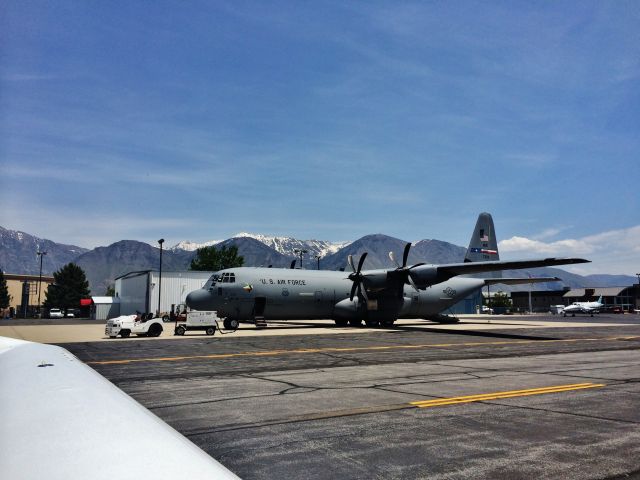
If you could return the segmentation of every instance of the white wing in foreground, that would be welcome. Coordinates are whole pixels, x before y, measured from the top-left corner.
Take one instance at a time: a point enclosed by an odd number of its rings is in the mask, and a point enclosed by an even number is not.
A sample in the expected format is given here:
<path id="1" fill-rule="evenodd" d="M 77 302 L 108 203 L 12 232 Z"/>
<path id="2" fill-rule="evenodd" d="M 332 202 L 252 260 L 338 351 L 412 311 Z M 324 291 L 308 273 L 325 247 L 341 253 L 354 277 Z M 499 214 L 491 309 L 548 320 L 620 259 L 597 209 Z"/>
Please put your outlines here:
<path id="1" fill-rule="evenodd" d="M 0 337 L 0 471 L 3 479 L 119 479 L 123 478 L 182 479 L 239 479 L 235 475 L 213 459 L 187 439 L 63 348 Z"/>

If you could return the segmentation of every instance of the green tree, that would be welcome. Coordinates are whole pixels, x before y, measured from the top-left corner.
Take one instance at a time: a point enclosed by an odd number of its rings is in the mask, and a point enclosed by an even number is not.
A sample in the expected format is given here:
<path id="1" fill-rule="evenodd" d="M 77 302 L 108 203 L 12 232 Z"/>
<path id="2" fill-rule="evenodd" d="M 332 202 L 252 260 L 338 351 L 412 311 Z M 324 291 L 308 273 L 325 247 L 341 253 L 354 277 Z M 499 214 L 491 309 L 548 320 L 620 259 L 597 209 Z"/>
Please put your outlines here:
<path id="1" fill-rule="evenodd" d="M 213 246 L 201 248 L 197 250 L 196 256 L 191 262 L 190 269 L 201 271 L 216 271 L 236 267 L 241 267 L 244 263 L 244 258 L 238 255 L 238 250 L 237 246 L 232 246 L 228 248 L 224 245 L 219 251 Z"/>
<path id="2" fill-rule="evenodd" d="M 106 290 L 105 296 L 115 297 L 115 289 L 114 285 L 110 285 Z"/>
<path id="3" fill-rule="evenodd" d="M 507 293 L 499 291 L 492 296 L 491 301 L 491 307 L 512 307 L 512 302 Z"/>
<path id="4" fill-rule="evenodd" d="M 0 270 L 0 309 L 6 309 L 10 304 L 11 298 L 8 292 L 8 288 L 4 274 L 2 270 Z"/>
<path id="5" fill-rule="evenodd" d="M 86 298 L 90 296 L 89 285 L 84 272 L 79 266 L 73 263 L 69 263 L 53 274 L 54 278 L 54 283 L 48 286 L 44 303 L 45 308 L 59 307 L 64 309 L 71 308 L 78 308 L 80 303 L 80 298 Z"/>

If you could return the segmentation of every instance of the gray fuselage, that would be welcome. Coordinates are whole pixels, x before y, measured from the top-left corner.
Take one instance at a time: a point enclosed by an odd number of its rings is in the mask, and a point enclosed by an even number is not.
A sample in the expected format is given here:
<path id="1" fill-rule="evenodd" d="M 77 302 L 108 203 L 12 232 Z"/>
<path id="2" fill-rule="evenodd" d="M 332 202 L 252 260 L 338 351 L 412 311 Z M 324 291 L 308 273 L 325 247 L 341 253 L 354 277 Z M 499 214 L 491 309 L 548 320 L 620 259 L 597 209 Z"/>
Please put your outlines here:
<path id="1" fill-rule="evenodd" d="M 423 318 L 439 314 L 485 285 L 484 279 L 457 277 L 418 291 L 407 285 L 403 289 L 401 297 L 397 294 L 391 310 L 383 308 L 387 299 L 381 296 L 376 297 L 375 292 L 369 292 L 369 303 L 357 298 L 350 300 L 349 296 L 353 283 L 345 272 L 335 271 L 240 267 L 221 271 L 211 277 L 203 288 L 189 293 L 186 300 L 188 307 L 198 310 L 216 310 L 219 316 L 241 320 L 251 320 L 258 316 L 269 319 L 315 319 L 365 317 L 378 310 L 382 315 L 390 320 L 401 318 Z"/>

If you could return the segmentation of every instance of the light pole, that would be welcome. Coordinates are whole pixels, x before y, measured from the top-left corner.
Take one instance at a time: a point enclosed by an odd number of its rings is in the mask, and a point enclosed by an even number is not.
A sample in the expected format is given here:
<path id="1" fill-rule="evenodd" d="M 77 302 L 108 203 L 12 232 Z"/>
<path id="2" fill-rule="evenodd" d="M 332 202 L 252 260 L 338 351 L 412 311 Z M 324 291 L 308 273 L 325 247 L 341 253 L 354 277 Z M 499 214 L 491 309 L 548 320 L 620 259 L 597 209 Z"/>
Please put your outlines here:
<path id="1" fill-rule="evenodd" d="M 316 255 L 315 257 L 317 261 L 317 270 L 320 270 L 320 260 L 321 256 L 320 255 Z"/>
<path id="2" fill-rule="evenodd" d="M 529 314 L 532 314 L 532 292 L 531 292 L 533 285 L 534 284 L 530 283 L 528 296 L 529 304 Z M 531 278 L 531 276 L 529 273 L 529 278 Z"/>
<path id="3" fill-rule="evenodd" d="M 41 317 L 41 310 L 40 306 L 41 296 L 41 288 L 42 274 L 43 256 L 47 254 L 47 252 L 45 251 L 38 251 L 37 254 L 40 258 L 40 269 L 38 287 L 38 315 L 40 319 Z"/>
<path id="4" fill-rule="evenodd" d="M 158 317 L 160 315 L 161 297 L 161 293 L 162 271 L 162 262 L 163 244 L 165 240 L 162 238 L 158 240 L 158 242 L 160 246 L 160 252 L 159 273 L 159 277 L 158 298 L 158 308 L 157 313 Z"/>
<path id="5" fill-rule="evenodd" d="M 305 249 L 294 249 L 294 253 L 298 254 L 300 257 L 300 269 L 303 269 L 303 255 L 309 251 Z"/>

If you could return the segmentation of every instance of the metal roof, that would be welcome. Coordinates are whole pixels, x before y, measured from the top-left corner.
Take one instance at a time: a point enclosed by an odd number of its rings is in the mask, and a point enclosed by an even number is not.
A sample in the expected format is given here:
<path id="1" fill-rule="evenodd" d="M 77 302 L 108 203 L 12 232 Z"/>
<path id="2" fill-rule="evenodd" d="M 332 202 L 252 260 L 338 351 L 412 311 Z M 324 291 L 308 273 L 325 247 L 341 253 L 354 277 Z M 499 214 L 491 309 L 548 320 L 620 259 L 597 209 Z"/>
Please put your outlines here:
<path id="1" fill-rule="evenodd" d="M 571 298 L 575 298 L 582 297 L 586 296 L 588 290 L 590 296 L 599 297 L 599 296 L 608 297 L 613 297 L 618 296 L 625 290 L 632 287 L 596 287 L 592 288 L 587 288 L 573 289 L 565 293 L 562 297 Z"/>
<path id="2" fill-rule="evenodd" d="M 94 296 L 90 297 L 92 298 L 94 304 L 105 304 L 120 303 L 120 298 L 116 297 L 104 296 Z"/>

